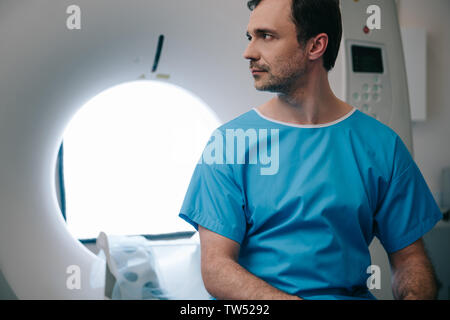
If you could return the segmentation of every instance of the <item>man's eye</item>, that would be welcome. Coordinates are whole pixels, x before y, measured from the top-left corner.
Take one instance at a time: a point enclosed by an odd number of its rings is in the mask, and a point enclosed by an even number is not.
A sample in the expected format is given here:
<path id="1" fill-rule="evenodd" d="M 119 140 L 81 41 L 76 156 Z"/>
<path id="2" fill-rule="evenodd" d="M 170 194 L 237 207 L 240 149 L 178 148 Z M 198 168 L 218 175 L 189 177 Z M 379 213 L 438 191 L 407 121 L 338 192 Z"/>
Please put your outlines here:
<path id="1" fill-rule="evenodd" d="M 265 39 L 263 40 L 268 40 L 273 38 L 273 36 L 272 35 L 267 33 L 264 33 L 259 36 L 259 37 Z M 251 39 L 253 38 L 249 35 L 247 35 L 248 42 L 249 41 L 253 40 Z"/>

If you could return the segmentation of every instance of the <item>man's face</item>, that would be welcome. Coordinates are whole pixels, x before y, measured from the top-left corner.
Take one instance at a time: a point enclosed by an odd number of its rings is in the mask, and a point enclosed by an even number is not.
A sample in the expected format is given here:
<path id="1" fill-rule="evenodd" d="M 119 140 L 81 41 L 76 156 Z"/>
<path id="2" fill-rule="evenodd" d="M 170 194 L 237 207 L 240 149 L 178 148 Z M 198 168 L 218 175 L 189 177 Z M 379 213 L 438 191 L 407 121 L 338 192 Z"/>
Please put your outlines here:
<path id="1" fill-rule="evenodd" d="M 291 0 L 263 0 L 251 13 L 247 34 L 250 42 L 244 53 L 244 58 L 250 59 L 250 69 L 262 70 L 264 72 L 252 72 L 255 82 L 255 89 L 262 91 L 268 91 L 280 93 L 287 93 L 301 85 L 307 70 L 306 58 L 302 47 L 297 40 L 296 25 L 292 22 L 291 13 Z"/>

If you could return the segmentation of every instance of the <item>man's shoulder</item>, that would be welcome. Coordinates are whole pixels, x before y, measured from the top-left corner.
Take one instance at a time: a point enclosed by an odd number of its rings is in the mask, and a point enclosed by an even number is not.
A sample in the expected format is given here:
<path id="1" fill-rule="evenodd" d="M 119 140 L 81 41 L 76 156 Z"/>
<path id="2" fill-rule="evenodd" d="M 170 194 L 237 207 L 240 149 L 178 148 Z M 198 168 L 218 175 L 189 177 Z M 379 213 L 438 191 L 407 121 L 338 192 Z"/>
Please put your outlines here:
<path id="1" fill-rule="evenodd" d="M 395 130 L 386 124 L 356 109 L 354 121 L 351 124 L 352 129 L 360 134 L 367 143 L 371 143 L 377 146 L 382 148 L 386 148 L 390 149 L 397 144 L 399 139 L 401 140 L 399 136 Z"/>
<path id="2" fill-rule="evenodd" d="M 245 112 L 226 122 L 216 129 L 224 133 L 228 129 L 241 129 L 245 130 L 250 128 L 254 128 L 261 124 L 260 123 L 260 122 L 253 109 L 253 108 Z"/>
<path id="3" fill-rule="evenodd" d="M 410 165 L 413 161 L 412 157 L 406 145 L 394 129 L 387 125 L 364 113 L 359 111 L 352 128 L 357 132 L 358 139 L 366 150 L 370 150 L 371 154 L 375 155 L 375 159 L 378 159 L 380 164 L 389 168 L 390 174 L 396 175 L 401 172 Z"/>

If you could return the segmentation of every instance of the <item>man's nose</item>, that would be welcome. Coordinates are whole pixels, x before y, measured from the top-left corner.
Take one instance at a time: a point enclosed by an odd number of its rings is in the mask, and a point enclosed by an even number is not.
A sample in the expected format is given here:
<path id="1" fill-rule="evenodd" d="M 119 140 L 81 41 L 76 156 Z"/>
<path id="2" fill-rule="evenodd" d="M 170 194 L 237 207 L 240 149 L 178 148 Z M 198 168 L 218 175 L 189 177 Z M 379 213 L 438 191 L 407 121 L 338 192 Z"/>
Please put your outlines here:
<path id="1" fill-rule="evenodd" d="M 259 54 L 254 45 L 251 41 L 250 41 L 248 45 L 243 54 L 243 56 L 245 59 L 252 60 L 259 60 Z"/>

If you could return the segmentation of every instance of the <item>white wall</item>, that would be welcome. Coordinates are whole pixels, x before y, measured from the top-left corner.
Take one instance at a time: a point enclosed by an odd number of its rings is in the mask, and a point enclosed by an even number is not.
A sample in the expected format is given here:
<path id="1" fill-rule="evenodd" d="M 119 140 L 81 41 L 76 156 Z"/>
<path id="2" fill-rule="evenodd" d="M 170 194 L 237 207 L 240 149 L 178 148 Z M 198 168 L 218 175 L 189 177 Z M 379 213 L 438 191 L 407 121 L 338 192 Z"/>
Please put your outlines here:
<path id="1" fill-rule="evenodd" d="M 450 49 L 450 36 L 448 32 L 450 28 L 450 0 L 434 0 L 430 1 L 416 0 L 398 0 L 398 7 L 399 20 L 401 27 L 419 27 L 427 29 L 427 121 L 413 123 L 413 133 L 415 160 L 426 180 L 431 190 L 439 202 L 440 197 L 442 168 L 450 165 L 450 102 L 448 94 L 450 90 L 450 64 L 448 60 Z"/>

